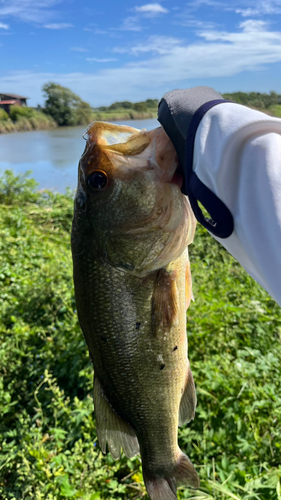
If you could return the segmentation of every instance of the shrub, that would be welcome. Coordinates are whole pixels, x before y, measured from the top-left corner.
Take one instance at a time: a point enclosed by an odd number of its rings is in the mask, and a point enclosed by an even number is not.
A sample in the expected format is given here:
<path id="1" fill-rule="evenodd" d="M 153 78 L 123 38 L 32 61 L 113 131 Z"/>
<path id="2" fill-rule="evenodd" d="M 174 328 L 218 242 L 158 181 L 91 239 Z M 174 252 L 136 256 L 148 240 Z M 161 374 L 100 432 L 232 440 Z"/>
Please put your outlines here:
<path id="1" fill-rule="evenodd" d="M 16 130 L 15 125 L 13 123 L 9 118 L 8 120 L 0 121 L 0 133 L 4 133 L 17 131 Z"/>
<path id="2" fill-rule="evenodd" d="M 24 116 L 18 116 L 17 121 L 16 119 L 15 126 L 17 131 L 32 131 L 33 129 L 33 127 L 30 118 L 28 118 Z"/>
<path id="3" fill-rule="evenodd" d="M 19 120 L 20 118 L 29 119 L 36 114 L 36 112 L 33 108 L 21 106 L 11 106 L 10 109 L 10 116 L 11 120 L 15 122 Z"/>
<path id="4" fill-rule="evenodd" d="M 0 108 L 0 121 L 7 121 L 9 120 L 9 116 L 6 111 L 2 108 Z"/>
<path id="5" fill-rule="evenodd" d="M 5 133 L 15 131 L 15 127 L 9 116 L 5 111 L 4 109 L 0 108 L 0 133 Z"/>

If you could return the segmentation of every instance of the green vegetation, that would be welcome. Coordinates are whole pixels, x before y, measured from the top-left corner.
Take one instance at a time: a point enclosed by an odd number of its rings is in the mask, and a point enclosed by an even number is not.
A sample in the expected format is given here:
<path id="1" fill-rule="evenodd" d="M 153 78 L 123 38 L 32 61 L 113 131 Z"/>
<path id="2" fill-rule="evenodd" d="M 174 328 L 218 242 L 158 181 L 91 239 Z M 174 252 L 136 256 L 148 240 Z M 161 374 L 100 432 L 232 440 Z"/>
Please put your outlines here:
<path id="1" fill-rule="evenodd" d="M 3 110 L 5 109 L 0 108 L 0 133 L 11 132 L 16 131 L 15 126 L 14 124 L 7 113 Z"/>
<path id="2" fill-rule="evenodd" d="M 38 111 L 29 107 L 11 106 L 10 117 L 12 121 L 13 121 L 17 131 L 23 131 L 42 130 L 47 129 L 54 128 L 58 125 L 51 117 L 42 111 Z"/>
<path id="3" fill-rule="evenodd" d="M 95 108 L 93 115 L 93 120 L 110 121 L 122 120 L 139 119 L 157 118 L 158 102 L 160 102 L 156 99 L 146 99 L 148 100 L 135 103 L 129 101 L 117 102 L 114 103 L 108 107 L 102 106 L 104 107 Z"/>
<path id="4" fill-rule="evenodd" d="M 48 115 L 41 111 L 38 111 L 29 107 L 13 106 L 11 107 L 10 116 L 2 109 L 0 109 L 0 133 L 20 131 L 24 131 L 41 130 L 53 128 L 57 126 L 56 122 Z"/>
<path id="5" fill-rule="evenodd" d="M 62 500 L 66 498 L 86 500 L 102 499 L 129 500 L 145 498 L 139 457 L 129 461 L 124 455 L 117 463 L 108 455 L 102 456 L 97 442 L 92 397 L 93 372 L 77 318 L 73 291 L 70 234 L 73 202 L 71 192 L 64 195 L 36 191 L 35 182 L 24 175 L 16 176 L 7 171 L 0 181 L 0 340 L 0 500 Z M 198 404 L 195 421 L 179 430 L 179 445 L 190 457 L 201 475 L 201 488 L 194 493 L 181 486 L 178 497 L 193 500 L 281 500 L 281 316 L 279 306 L 245 273 L 239 265 L 202 227 L 198 227 L 195 240 L 190 249 L 195 301 L 187 311 L 187 332 L 189 340 L 189 355 L 198 393 Z"/>
<path id="6" fill-rule="evenodd" d="M 253 92 L 247 93 L 242 92 L 238 92 L 223 94 L 224 98 L 250 107 L 267 113 L 274 116 L 281 117 L 281 95 L 271 90 L 270 94 Z"/>

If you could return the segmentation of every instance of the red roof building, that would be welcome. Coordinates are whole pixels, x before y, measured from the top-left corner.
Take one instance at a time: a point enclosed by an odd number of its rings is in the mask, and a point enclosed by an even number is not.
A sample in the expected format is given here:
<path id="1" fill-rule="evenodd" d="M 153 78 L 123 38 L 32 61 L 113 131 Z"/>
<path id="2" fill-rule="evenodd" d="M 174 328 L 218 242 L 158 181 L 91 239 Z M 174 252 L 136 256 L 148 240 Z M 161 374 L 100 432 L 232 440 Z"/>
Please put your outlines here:
<path id="1" fill-rule="evenodd" d="M 12 94 L 0 93 L 0 108 L 4 109 L 9 115 L 11 105 L 23 106 L 27 106 L 27 102 L 28 97 Z"/>
<path id="2" fill-rule="evenodd" d="M 14 104 L 18 101 L 14 100 L 1 100 L 0 103 L 1 105 L 8 104 Z"/>

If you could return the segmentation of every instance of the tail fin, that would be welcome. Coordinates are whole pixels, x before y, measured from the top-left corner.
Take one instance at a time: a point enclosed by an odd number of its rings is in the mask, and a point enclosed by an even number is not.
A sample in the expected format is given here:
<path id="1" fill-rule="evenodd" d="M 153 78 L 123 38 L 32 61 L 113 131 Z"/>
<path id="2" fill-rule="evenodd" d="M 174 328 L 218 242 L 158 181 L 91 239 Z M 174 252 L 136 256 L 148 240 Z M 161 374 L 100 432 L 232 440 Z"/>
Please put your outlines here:
<path id="1" fill-rule="evenodd" d="M 197 473 L 193 465 L 187 456 L 179 450 L 179 458 L 170 476 L 160 476 L 158 475 L 154 477 L 150 475 L 149 479 L 146 479 L 146 475 L 144 470 L 144 480 L 147 491 L 151 500 L 177 500 L 177 486 L 186 485 L 195 488 L 199 488 L 200 481 Z"/>
<path id="2" fill-rule="evenodd" d="M 171 480 L 168 478 L 158 476 L 149 480 L 145 481 L 145 485 L 149 496 L 151 500 L 177 500 L 177 495 L 176 491 L 177 489 L 175 479 Z"/>

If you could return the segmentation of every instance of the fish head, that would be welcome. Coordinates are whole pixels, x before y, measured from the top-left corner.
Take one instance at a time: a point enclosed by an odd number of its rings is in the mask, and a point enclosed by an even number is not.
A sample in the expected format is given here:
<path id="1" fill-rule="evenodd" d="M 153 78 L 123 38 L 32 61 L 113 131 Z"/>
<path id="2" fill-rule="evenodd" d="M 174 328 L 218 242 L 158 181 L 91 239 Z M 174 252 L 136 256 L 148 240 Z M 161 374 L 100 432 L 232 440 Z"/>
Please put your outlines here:
<path id="1" fill-rule="evenodd" d="M 162 127 L 149 131 L 101 122 L 95 122 L 89 126 L 85 136 L 86 146 L 79 163 L 78 184 L 75 201 L 75 210 L 72 235 L 73 245 L 81 241 L 81 228 L 86 238 L 87 251 L 91 251 L 111 265 L 140 276 L 164 266 L 179 256 L 193 239 L 196 222 L 187 197 L 182 194 L 177 179 L 178 158 L 172 143 Z"/>

